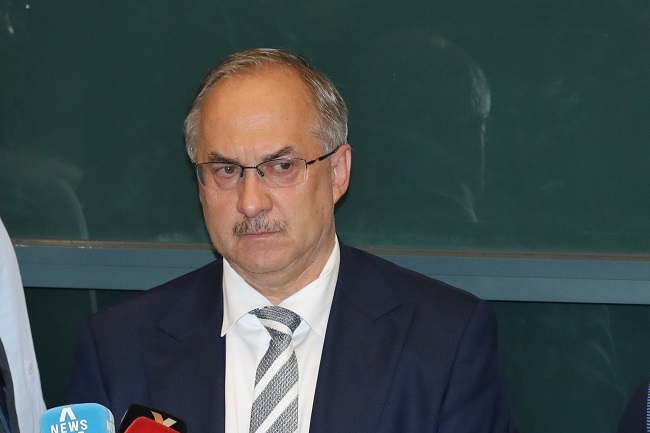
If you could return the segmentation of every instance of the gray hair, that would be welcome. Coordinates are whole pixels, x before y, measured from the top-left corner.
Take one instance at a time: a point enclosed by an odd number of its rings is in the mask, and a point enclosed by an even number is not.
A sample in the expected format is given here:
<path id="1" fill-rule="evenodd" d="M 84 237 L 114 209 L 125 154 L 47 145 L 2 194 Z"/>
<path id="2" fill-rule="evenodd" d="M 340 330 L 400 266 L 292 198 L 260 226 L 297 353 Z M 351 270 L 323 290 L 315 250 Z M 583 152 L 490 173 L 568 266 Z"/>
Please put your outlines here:
<path id="1" fill-rule="evenodd" d="M 191 160 L 195 163 L 200 131 L 200 121 L 202 105 L 209 92 L 221 78 L 235 77 L 266 69 L 273 66 L 285 67 L 297 72 L 306 86 L 316 110 L 316 123 L 314 132 L 317 136 L 325 152 L 329 152 L 346 143 L 348 130 L 348 114 L 346 104 L 338 91 L 328 77 L 313 68 L 303 57 L 287 51 L 278 49 L 253 49 L 243 51 L 233 54 L 226 58 L 209 72 L 204 79 L 194 100 L 191 105 L 184 123 L 184 129 L 187 152 Z"/>

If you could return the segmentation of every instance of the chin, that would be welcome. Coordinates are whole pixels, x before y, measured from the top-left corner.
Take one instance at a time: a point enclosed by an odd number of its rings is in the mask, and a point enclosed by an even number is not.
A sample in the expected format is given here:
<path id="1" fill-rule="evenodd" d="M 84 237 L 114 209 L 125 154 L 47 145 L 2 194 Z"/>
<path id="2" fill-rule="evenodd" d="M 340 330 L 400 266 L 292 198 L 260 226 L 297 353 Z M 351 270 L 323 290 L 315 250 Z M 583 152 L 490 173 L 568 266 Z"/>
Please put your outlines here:
<path id="1" fill-rule="evenodd" d="M 276 249 L 273 251 L 269 251 L 265 252 L 261 251 L 255 251 L 240 257 L 237 259 L 233 257 L 229 262 L 234 263 L 245 271 L 251 273 L 262 274 L 276 271 L 284 268 L 288 266 L 289 260 L 286 256 L 278 254 L 282 249 Z"/>

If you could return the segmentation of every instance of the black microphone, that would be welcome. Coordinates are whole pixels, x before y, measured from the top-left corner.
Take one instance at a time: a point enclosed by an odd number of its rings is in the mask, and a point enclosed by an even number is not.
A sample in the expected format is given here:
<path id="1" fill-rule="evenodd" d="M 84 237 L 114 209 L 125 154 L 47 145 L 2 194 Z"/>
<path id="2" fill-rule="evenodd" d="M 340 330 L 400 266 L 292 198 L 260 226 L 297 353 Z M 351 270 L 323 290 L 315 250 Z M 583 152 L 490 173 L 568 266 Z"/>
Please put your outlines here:
<path id="1" fill-rule="evenodd" d="M 175 416 L 157 409 L 138 404 L 132 404 L 128 409 L 124 415 L 119 426 L 118 433 L 187 433 L 186 423 Z"/>

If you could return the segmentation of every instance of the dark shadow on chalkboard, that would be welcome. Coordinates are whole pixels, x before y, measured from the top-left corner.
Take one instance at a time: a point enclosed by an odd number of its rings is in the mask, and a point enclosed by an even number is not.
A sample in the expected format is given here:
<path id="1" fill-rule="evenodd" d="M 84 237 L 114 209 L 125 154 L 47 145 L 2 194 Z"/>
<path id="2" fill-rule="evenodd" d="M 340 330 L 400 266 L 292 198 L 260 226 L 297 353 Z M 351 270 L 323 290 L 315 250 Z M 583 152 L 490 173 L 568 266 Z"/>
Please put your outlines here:
<path id="1" fill-rule="evenodd" d="M 355 69 L 364 71 L 364 80 L 348 92 L 354 102 L 352 109 L 352 145 L 357 139 L 366 153 L 365 164 L 353 167 L 353 187 L 364 191 L 367 230 L 376 230 L 378 237 L 407 236 L 417 244 L 417 238 L 454 237 L 468 232 L 478 221 L 475 205 L 483 193 L 485 173 L 485 130 L 491 103 L 490 91 L 484 74 L 476 62 L 460 47 L 444 36 L 426 29 L 403 29 L 384 34 L 361 52 Z"/>

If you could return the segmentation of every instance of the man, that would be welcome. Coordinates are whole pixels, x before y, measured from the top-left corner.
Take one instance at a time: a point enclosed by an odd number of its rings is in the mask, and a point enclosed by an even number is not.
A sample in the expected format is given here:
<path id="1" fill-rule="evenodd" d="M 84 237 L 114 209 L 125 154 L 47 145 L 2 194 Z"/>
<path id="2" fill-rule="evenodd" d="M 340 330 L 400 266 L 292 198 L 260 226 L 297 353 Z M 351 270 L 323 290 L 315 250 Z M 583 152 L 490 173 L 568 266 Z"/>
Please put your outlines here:
<path id="1" fill-rule="evenodd" d="M 507 432 L 512 425 L 497 362 L 494 320 L 485 303 L 466 293 L 337 242 L 333 208 L 349 187 L 351 152 L 347 140 L 347 111 L 343 100 L 329 80 L 296 55 L 280 50 L 261 49 L 241 52 L 227 58 L 207 75 L 186 119 L 186 139 L 189 155 L 196 164 L 201 203 L 211 240 L 223 259 L 143 294 L 139 298 L 93 317 L 82 333 L 71 386 L 71 401 L 98 401 L 120 417 L 130 403 L 139 402 L 177 415 L 187 422 L 189 432 L 455 432 Z"/>
<path id="2" fill-rule="evenodd" d="M 0 433 L 37 433 L 40 429 L 40 416 L 45 410 L 38 367 L 34 349 L 22 282 L 14 249 L 9 236 L 1 219 L 0 221 Z"/>

